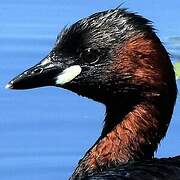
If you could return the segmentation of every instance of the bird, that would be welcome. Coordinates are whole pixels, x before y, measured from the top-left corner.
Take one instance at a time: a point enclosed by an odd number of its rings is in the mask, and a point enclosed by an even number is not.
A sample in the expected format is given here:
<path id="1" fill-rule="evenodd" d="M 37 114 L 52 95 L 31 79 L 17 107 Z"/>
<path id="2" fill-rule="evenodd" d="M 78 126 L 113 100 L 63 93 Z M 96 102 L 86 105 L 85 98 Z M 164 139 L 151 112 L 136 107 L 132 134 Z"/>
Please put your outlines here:
<path id="1" fill-rule="evenodd" d="M 157 149 L 160 142 L 165 136 L 172 116 L 177 94 L 177 89 L 174 69 L 167 51 L 157 35 L 152 22 L 141 15 L 137 13 L 131 12 L 127 9 L 119 7 L 117 8 L 98 12 L 80 20 L 65 28 L 58 36 L 54 46 L 47 56 L 34 66 L 12 79 L 6 86 L 6 88 L 15 89 L 25 89 L 36 88 L 46 86 L 53 86 L 63 88 L 71 91 L 77 94 L 101 103 L 106 106 L 106 110 L 103 128 L 99 138 L 79 162 L 70 179 L 73 180 L 77 179 L 102 180 L 115 179 L 138 180 L 142 179 L 147 180 L 176 180 L 180 179 L 180 156 L 165 158 L 155 158 L 154 154 Z"/>

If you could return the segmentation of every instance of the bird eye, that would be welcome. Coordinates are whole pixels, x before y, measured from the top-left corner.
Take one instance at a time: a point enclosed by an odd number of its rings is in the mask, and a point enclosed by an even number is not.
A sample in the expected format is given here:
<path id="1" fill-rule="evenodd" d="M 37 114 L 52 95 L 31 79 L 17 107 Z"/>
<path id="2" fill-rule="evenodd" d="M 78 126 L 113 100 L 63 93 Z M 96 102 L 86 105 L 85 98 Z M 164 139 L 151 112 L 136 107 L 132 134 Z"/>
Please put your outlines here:
<path id="1" fill-rule="evenodd" d="M 87 48 L 89 49 L 84 50 L 81 54 L 80 56 L 83 61 L 84 62 L 90 64 L 95 64 L 99 59 L 100 58 L 99 51 L 95 49 Z"/>

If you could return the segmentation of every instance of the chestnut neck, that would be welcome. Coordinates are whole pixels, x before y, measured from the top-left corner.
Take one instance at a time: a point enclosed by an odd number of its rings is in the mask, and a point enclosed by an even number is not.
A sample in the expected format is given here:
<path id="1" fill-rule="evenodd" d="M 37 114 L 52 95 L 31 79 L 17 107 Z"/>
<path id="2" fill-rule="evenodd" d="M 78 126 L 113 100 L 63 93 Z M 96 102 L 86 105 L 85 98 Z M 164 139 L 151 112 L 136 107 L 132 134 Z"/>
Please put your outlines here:
<path id="1" fill-rule="evenodd" d="M 127 96 L 126 98 L 118 96 L 120 97 L 116 98 L 118 97 L 115 98 L 111 101 L 106 104 L 106 115 L 104 121 L 104 126 L 101 135 L 100 139 L 104 137 L 109 133 L 127 116 L 129 112 L 131 112 L 134 106 L 139 103 L 139 102 L 132 97 L 128 96 L 131 100 L 131 104 L 127 103 L 128 101 L 129 103 Z M 133 99 L 135 100 L 132 101 L 132 99 Z"/>
<path id="2" fill-rule="evenodd" d="M 124 164 L 130 161 L 149 159 L 153 158 L 154 152 L 157 148 L 158 144 L 163 136 L 165 135 L 168 127 L 169 121 L 171 114 L 166 113 L 167 117 L 166 119 L 163 119 L 164 123 L 162 125 L 162 121 L 161 111 L 166 111 L 166 107 L 160 106 L 159 107 L 158 103 L 161 98 L 157 97 L 158 100 L 154 102 L 150 100 L 136 102 L 130 106 L 123 102 L 119 104 L 109 105 L 106 106 L 106 111 L 105 124 L 102 133 L 100 137 L 91 149 L 87 152 L 82 160 L 80 160 L 79 164 L 71 178 L 83 177 L 91 173 L 101 171 L 108 167 L 112 167 Z"/>

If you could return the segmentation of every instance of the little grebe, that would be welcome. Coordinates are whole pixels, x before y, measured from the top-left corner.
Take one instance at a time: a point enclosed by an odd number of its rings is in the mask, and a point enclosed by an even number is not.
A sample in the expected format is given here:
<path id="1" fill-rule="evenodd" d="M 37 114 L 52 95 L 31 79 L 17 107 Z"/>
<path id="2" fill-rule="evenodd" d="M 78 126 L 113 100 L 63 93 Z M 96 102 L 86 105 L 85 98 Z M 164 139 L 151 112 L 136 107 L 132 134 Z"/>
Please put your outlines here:
<path id="1" fill-rule="evenodd" d="M 137 14 L 131 13 L 124 9 L 114 9 L 94 14 L 77 22 L 65 30 L 59 35 L 55 46 L 45 59 L 33 67 L 25 71 L 11 81 L 6 87 L 13 89 L 26 89 L 47 86 L 56 86 L 65 88 L 82 95 L 100 102 L 106 105 L 106 114 L 105 121 L 101 136 L 80 161 L 75 171 L 70 179 L 154 179 L 180 179 L 180 157 L 169 158 L 165 159 L 154 159 L 154 153 L 157 148 L 160 141 L 165 135 L 172 115 L 177 93 L 175 74 L 168 54 L 158 37 L 156 35 L 150 21 Z"/>

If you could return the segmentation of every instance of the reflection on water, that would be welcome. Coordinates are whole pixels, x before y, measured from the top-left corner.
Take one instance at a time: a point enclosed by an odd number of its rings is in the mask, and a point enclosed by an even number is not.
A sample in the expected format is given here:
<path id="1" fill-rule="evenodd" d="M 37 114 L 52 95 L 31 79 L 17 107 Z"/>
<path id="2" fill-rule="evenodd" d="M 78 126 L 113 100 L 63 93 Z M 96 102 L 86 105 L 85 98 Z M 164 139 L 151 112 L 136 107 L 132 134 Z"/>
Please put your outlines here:
<path id="1" fill-rule="evenodd" d="M 180 59 L 180 37 L 176 36 L 177 37 L 170 37 L 167 39 L 168 51 L 170 52 L 174 59 L 179 61 Z"/>
<path id="2" fill-rule="evenodd" d="M 0 33 L 1 75 L 0 88 L 1 100 L 0 107 L 1 111 L 0 126 L 0 180 L 37 180 L 41 179 L 45 180 L 54 179 L 52 180 L 66 179 L 72 172 L 78 161 L 89 147 L 91 146 L 100 133 L 100 130 L 105 110 L 104 106 L 87 99 L 78 96 L 70 92 L 57 88 L 43 88 L 34 90 L 20 91 L 8 91 L 4 89 L 4 86 L 11 78 L 31 65 L 36 63 L 47 54 L 54 44 L 55 36 L 64 25 L 69 24 L 100 9 L 106 9 L 109 7 L 115 7 L 119 4 L 119 0 L 107 3 L 98 3 L 95 5 L 89 2 L 78 0 L 76 5 L 69 1 L 60 2 L 53 0 L 50 4 L 47 0 L 29 1 L 25 3 L 21 0 L 15 3 L 13 0 L 2 0 L 0 3 Z M 157 156 L 172 156 L 176 154 L 180 154 L 178 146 L 180 145 L 179 138 L 174 138 L 174 136 L 180 137 L 180 133 L 176 130 L 180 128 L 178 120 L 179 114 L 178 110 L 179 106 L 179 101 L 178 99 L 172 123 L 166 139 L 162 144 Z M 176 36 L 172 35 L 163 37 L 166 46 L 175 59 L 179 60 L 180 37 Z M 142 11 L 149 12 L 145 4 L 141 4 Z M 152 12 L 149 16 L 154 17 Z M 132 8 L 138 6 L 133 4 Z"/>

